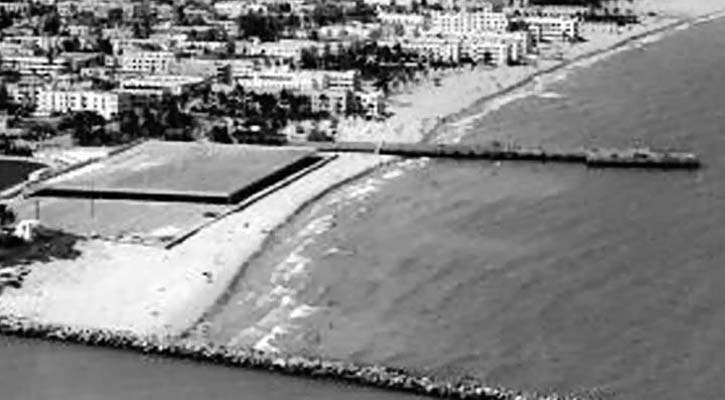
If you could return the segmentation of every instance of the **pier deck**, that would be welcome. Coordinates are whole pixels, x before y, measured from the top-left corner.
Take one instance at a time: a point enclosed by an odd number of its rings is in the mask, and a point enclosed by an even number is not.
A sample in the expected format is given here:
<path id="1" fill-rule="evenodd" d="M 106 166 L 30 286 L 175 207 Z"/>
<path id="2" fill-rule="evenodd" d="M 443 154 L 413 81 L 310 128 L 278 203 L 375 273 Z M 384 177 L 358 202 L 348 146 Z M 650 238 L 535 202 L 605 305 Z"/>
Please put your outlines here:
<path id="1" fill-rule="evenodd" d="M 615 167 L 628 168 L 691 169 L 696 169 L 702 165 L 695 154 L 685 152 L 657 151 L 641 148 L 611 149 L 584 148 L 574 149 L 559 149 L 536 147 L 508 146 L 496 144 L 484 145 L 449 144 L 399 143 L 347 142 L 325 142 L 323 143 L 305 143 L 321 152 L 351 152 L 374 153 L 407 157 L 422 157 L 502 161 L 528 161 L 570 163 L 580 163 L 592 168 Z"/>

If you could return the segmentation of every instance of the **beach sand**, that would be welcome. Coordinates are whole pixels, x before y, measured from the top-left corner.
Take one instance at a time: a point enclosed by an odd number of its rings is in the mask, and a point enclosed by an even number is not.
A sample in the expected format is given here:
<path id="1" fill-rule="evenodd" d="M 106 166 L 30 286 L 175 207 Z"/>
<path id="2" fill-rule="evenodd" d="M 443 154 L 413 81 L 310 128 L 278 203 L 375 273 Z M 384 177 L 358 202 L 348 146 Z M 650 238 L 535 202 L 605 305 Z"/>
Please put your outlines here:
<path id="1" fill-rule="evenodd" d="M 172 250 L 129 244 L 122 244 L 90 239 L 76 245 L 83 255 L 74 260 L 57 260 L 31 265 L 32 271 L 22 289 L 7 289 L 0 297 L 0 314 L 22 315 L 38 321 L 90 327 L 131 330 L 136 332 L 178 335 L 194 325 L 222 296 L 239 274 L 244 274 L 247 262 L 262 249 L 271 232 L 280 227 L 299 210 L 331 189 L 393 159 L 368 155 L 344 155 L 332 162 L 247 208 L 215 222 Z M 344 121 L 339 128 L 342 140 L 378 140 L 411 142 L 423 140 L 442 123 L 451 120 L 481 99 L 490 99 L 506 89 L 532 83 L 531 76 L 616 45 L 632 37 L 670 25 L 678 20 L 668 16 L 646 18 L 644 24 L 620 33 L 599 34 L 576 46 L 561 46 L 546 52 L 535 66 L 465 69 L 445 72 L 438 87 L 428 79 L 391 97 L 389 102 L 394 116 L 385 122 Z M 664 14 L 690 18 L 725 7 L 725 1 L 669 1 L 646 2 Z M 548 54 L 563 52 L 563 60 L 547 59 Z"/>
<path id="2" fill-rule="evenodd" d="M 309 173 L 304 179 L 296 181 L 243 210 L 220 220 L 171 250 L 143 245 L 124 244 L 92 239 L 79 242 L 75 248 L 83 254 L 77 259 L 35 263 L 29 267 L 33 270 L 21 289 L 6 289 L 0 298 L 0 314 L 21 315 L 40 322 L 57 323 L 74 326 L 129 330 L 140 333 L 178 335 L 195 323 L 207 309 L 211 307 L 242 269 L 245 262 L 259 250 L 270 232 L 282 224 L 301 207 L 322 194 L 332 186 L 363 173 L 385 161 L 386 157 L 362 155 L 343 155 L 329 163 L 327 167 Z"/>

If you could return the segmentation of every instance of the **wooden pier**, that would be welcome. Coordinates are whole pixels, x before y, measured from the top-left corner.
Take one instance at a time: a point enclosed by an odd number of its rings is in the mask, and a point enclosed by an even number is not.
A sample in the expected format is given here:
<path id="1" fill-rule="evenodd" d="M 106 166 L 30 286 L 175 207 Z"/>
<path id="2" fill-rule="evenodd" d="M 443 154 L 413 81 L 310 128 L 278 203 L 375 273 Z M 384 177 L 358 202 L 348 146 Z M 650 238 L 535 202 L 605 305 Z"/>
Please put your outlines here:
<path id="1" fill-rule="evenodd" d="M 342 152 L 373 153 L 406 157 L 421 157 L 501 161 L 524 161 L 570 163 L 580 163 L 592 168 L 618 167 L 624 168 L 687 169 L 695 169 L 700 167 L 701 163 L 695 154 L 686 152 L 658 151 L 642 148 L 608 149 L 591 148 L 571 149 L 547 149 L 540 147 L 527 147 L 494 143 L 486 145 L 447 144 L 349 142 L 308 142 L 304 144 L 314 147 L 321 152 Z"/>

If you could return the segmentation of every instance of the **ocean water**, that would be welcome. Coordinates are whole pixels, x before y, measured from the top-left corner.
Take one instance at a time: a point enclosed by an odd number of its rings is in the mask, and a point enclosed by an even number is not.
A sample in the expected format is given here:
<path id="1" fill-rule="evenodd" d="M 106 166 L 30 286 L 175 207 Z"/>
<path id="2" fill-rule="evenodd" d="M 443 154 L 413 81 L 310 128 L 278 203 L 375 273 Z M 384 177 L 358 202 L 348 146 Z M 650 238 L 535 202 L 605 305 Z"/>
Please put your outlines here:
<path id="1" fill-rule="evenodd" d="M 4 160 L 0 159 L 0 190 L 12 186 L 21 182 L 26 179 L 27 175 L 43 166 L 43 165 L 35 163 Z"/>
<path id="2" fill-rule="evenodd" d="M 306 211 L 279 233 L 266 253 L 250 265 L 227 304 L 218 308 L 202 331 L 218 340 L 267 348 L 303 351 L 368 362 L 384 362 L 447 375 L 471 375 L 492 383 L 533 391 L 584 392 L 595 390 L 624 399 L 720 398 L 725 390 L 725 245 L 725 72 L 725 21 L 717 20 L 646 40 L 597 63 L 560 71 L 532 90 L 532 96 L 511 96 L 514 101 L 487 112 L 483 106 L 442 132 L 446 139 L 480 142 L 496 139 L 551 146 L 631 146 L 636 144 L 696 151 L 706 164 L 701 171 L 590 170 L 574 165 L 432 161 L 396 165 L 334 193 Z"/>
<path id="3" fill-rule="evenodd" d="M 400 395 L 369 389 L 345 386 L 304 379 L 286 377 L 265 373 L 144 356 L 126 352 L 10 338 L 0 336 L 0 398 L 7 400 L 101 400 L 254 399 L 285 400 L 298 399 L 310 400 L 339 398 L 334 394 L 345 393 L 345 398 L 354 400 L 401 399 Z"/>
<path id="4" fill-rule="evenodd" d="M 288 400 L 307 399 L 338 399 L 343 392 L 345 399 L 366 400 L 416 398 L 372 389 L 311 380 L 205 364 L 139 355 L 134 353 L 0 336 L 0 400 L 102 400 L 226 399 L 234 398 L 243 399 Z M 0 190 L 21 182 L 31 172 L 40 166 L 20 162 L 0 161 Z"/>

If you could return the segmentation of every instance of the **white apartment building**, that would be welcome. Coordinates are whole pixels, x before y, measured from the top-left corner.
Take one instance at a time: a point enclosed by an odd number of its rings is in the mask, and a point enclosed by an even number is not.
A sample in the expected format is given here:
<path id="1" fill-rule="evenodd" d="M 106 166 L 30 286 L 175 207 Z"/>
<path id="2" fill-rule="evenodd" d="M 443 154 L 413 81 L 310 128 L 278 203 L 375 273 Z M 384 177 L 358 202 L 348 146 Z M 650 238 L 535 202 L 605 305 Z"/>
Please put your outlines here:
<path id="1" fill-rule="evenodd" d="M 30 75 L 25 75 L 17 82 L 11 82 L 6 84 L 6 88 L 10 101 L 19 105 L 34 106 L 37 104 L 40 92 L 41 92 L 47 88 L 47 84 L 46 80 L 38 76 Z"/>
<path id="2" fill-rule="evenodd" d="M 322 90 L 312 90 L 300 93 L 310 99 L 310 110 L 313 112 L 325 112 L 331 115 L 343 115 L 352 110 L 353 106 L 353 100 L 352 93 L 348 91 Z"/>
<path id="3" fill-rule="evenodd" d="M 57 75 L 68 71 L 70 67 L 70 63 L 68 59 L 58 57 L 51 59 L 45 56 L 8 55 L 3 55 L 2 59 L 0 59 L 1 69 L 7 71 L 15 71 L 24 75 L 31 75 L 48 76 Z"/>
<path id="4" fill-rule="evenodd" d="M 528 6 L 522 7 L 518 6 L 512 7 L 507 7 L 503 9 L 504 13 L 512 17 L 540 16 L 541 17 L 560 17 L 581 18 L 581 16 L 591 13 L 591 8 L 587 6 L 552 5 L 548 5 L 544 6 Z"/>
<path id="5" fill-rule="evenodd" d="M 469 57 L 476 62 L 483 62 L 495 65 L 505 65 L 510 58 L 510 46 L 504 43 L 493 42 L 485 40 L 467 39 L 461 41 L 461 54 Z"/>
<path id="6" fill-rule="evenodd" d="M 568 17 L 546 17 L 530 16 L 522 19 L 529 27 L 529 31 L 531 32 L 535 42 L 546 41 L 565 41 L 572 40 L 579 37 L 579 27 L 580 23 L 577 19 Z"/>
<path id="7" fill-rule="evenodd" d="M 271 69 L 263 71 L 253 71 L 247 74 L 236 77 L 236 82 L 245 89 L 251 91 L 269 93 L 277 93 L 283 90 L 292 91 L 312 91 L 323 90 L 328 87 L 327 76 L 323 74 L 314 73 L 313 71 L 294 71 L 284 70 L 280 71 Z"/>
<path id="8" fill-rule="evenodd" d="M 171 66 L 175 59 L 174 53 L 165 51 L 136 51 L 119 56 L 119 64 L 122 71 L 146 73 L 151 74 L 168 74 Z"/>
<path id="9" fill-rule="evenodd" d="M 38 100 L 38 106 L 36 112 L 40 115 L 50 115 L 54 113 L 64 113 L 86 111 L 96 112 L 107 120 L 111 120 L 117 116 L 122 111 L 129 109 L 130 103 L 127 96 L 121 93 L 86 90 L 58 91 L 60 90 L 44 90 L 39 93 Z"/>
<path id="10" fill-rule="evenodd" d="M 214 8 L 215 12 L 219 15 L 227 18 L 234 19 L 241 15 L 246 13 L 249 3 L 245 1 L 237 0 L 232 0 L 230 1 L 221 1 L 214 4 Z"/>
<path id="11" fill-rule="evenodd" d="M 56 4 L 56 9 L 58 13 L 61 17 L 71 17 L 78 12 L 78 1 L 58 1 Z"/>
<path id="12" fill-rule="evenodd" d="M 356 109 L 366 116 L 371 117 L 378 117 L 382 116 L 385 110 L 384 105 L 384 95 L 382 91 L 372 91 L 368 92 L 360 91 L 356 91 L 353 96 Z"/>
<path id="13" fill-rule="evenodd" d="M 478 11 L 470 12 L 466 11 L 456 12 L 450 12 L 436 11 L 431 14 L 431 31 L 445 35 L 462 35 L 488 31 L 503 32 L 507 30 L 509 25 L 509 21 L 505 14 L 491 11 Z"/>
<path id="14" fill-rule="evenodd" d="M 423 36 L 416 38 L 407 38 L 400 42 L 401 48 L 406 51 L 412 52 L 430 61 L 446 62 L 450 61 L 457 62 L 460 58 L 460 39 L 448 38 L 441 38 L 433 36 Z"/>
<path id="15" fill-rule="evenodd" d="M 477 42 L 484 42 L 492 44 L 505 44 L 507 47 L 507 58 L 513 62 L 517 62 L 525 58 L 525 56 L 533 51 L 533 44 L 530 33 L 526 31 L 518 31 L 514 32 L 484 32 L 473 35 L 464 36 L 464 41 Z"/>
<path id="16" fill-rule="evenodd" d="M 379 12 L 377 16 L 380 22 L 385 25 L 401 25 L 407 28 L 423 27 L 425 23 L 425 16 L 417 14 L 399 13 Z"/>
<path id="17" fill-rule="evenodd" d="M 332 90 L 353 91 L 358 89 L 360 85 L 359 79 L 360 81 L 359 71 L 355 70 L 349 70 L 345 71 L 314 71 L 320 74 L 326 76 L 327 84 L 327 88 Z"/>
<path id="18" fill-rule="evenodd" d="M 130 92 L 136 90 L 140 91 L 153 90 L 160 90 L 167 94 L 174 95 L 180 95 L 188 92 L 194 88 L 204 84 L 206 81 L 203 77 L 195 76 L 173 75 L 156 75 L 148 77 L 141 77 L 122 79 L 118 87 L 122 90 Z"/>
<path id="19" fill-rule="evenodd" d="M 30 2 L 0 2 L 0 9 L 9 14 L 28 14 L 30 7 Z"/>
<path id="20" fill-rule="evenodd" d="M 236 53 L 253 56 L 277 57 L 287 59 L 300 60 L 303 49 L 317 47 L 319 43 L 307 40 L 296 40 L 284 39 L 276 42 L 254 42 L 238 41 L 236 44 Z"/>
<path id="21" fill-rule="evenodd" d="M 89 36 L 91 33 L 91 27 L 87 25 L 77 24 L 71 24 L 67 26 L 67 28 L 68 33 L 72 36 L 83 37 Z"/>

